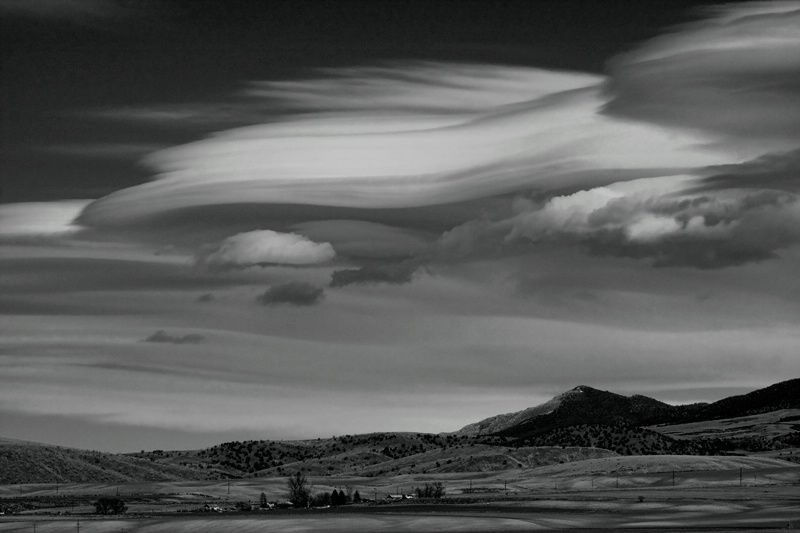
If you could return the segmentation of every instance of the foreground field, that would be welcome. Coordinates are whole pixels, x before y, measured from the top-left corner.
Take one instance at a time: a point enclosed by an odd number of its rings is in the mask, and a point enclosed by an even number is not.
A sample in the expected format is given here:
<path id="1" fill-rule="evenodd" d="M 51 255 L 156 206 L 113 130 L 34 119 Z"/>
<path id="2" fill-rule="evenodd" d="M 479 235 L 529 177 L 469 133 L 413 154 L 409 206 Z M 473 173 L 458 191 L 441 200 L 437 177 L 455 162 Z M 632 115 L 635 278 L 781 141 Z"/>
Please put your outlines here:
<path id="1" fill-rule="evenodd" d="M 211 513 L 197 512 L 206 504 L 230 508 L 238 501 L 257 502 L 262 491 L 270 501 L 285 498 L 285 478 L 254 479 L 208 482 L 183 482 L 128 484 L 17 485 L 0 487 L 3 504 L 27 502 L 27 509 L 0 518 L 0 532 L 30 532 L 36 524 L 36 532 L 79 531 L 86 533 L 139 532 L 147 533 L 236 531 L 343 532 L 395 531 L 404 532 L 450 531 L 459 532 L 500 531 L 537 531 L 551 529 L 618 528 L 682 530 L 781 529 L 792 523 L 800 528 L 800 466 L 771 458 L 650 456 L 605 458 L 517 471 L 406 475 L 383 478 L 331 476 L 310 478 L 316 493 L 348 487 L 377 502 L 327 509 Z M 447 494 L 443 500 L 385 503 L 386 494 L 410 493 L 414 486 L 437 480 L 446 484 Z M 91 501 L 101 495 L 118 495 L 129 505 L 127 516 L 103 518 L 92 515 Z"/>

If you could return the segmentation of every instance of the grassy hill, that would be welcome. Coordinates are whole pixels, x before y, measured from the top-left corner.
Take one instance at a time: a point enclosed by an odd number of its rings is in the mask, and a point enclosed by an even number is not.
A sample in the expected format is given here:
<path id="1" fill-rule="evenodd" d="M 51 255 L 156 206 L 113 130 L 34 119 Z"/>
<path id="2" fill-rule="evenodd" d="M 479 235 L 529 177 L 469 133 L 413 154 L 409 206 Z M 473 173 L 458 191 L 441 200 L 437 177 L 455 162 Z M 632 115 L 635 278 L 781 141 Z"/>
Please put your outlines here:
<path id="1" fill-rule="evenodd" d="M 0 484 L 35 483 L 98 482 L 117 483 L 140 481 L 191 480 L 207 479 L 205 474 L 194 470 L 153 461 L 114 454 L 76 449 L 10 439 L 0 439 Z"/>

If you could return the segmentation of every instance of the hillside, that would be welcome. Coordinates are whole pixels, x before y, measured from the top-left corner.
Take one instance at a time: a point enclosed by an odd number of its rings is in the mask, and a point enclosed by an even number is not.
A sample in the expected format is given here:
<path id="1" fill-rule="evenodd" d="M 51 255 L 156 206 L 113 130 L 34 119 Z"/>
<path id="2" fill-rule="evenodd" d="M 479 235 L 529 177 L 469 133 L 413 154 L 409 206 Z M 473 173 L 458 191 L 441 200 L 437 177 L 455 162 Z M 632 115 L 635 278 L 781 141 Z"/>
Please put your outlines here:
<path id="1" fill-rule="evenodd" d="M 0 439 L 0 484 L 33 483 L 99 482 L 118 483 L 142 481 L 191 480 L 207 479 L 206 474 L 189 469 L 157 462 L 114 454 L 76 449 L 11 439 Z"/>
<path id="2" fill-rule="evenodd" d="M 168 452 L 158 451 L 132 455 L 139 458 L 183 466 L 201 471 L 212 469 L 232 478 L 281 476 L 297 471 L 316 476 L 348 474 L 368 477 L 400 474 L 504 470 L 516 468 L 528 468 L 562 462 L 615 455 L 612 451 L 586 447 L 553 447 L 535 448 L 515 446 L 503 446 L 504 439 L 492 438 L 480 442 L 475 439 L 463 436 L 416 433 L 375 433 L 302 441 L 260 441 L 228 442 L 207 449 L 190 452 Z"/>

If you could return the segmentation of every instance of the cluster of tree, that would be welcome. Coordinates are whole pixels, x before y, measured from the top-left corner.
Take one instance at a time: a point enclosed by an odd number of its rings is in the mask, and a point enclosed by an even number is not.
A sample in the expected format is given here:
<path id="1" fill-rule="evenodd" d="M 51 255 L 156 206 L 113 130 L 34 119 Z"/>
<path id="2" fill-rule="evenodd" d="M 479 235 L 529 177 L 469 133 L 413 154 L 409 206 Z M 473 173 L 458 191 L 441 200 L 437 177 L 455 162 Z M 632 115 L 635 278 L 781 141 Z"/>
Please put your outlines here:
<path id="1" fill-rule="evenodd" d="M 102 497 L 95 504 L 95 513 L 104 515 L 113 514 L 124 514 L 127 509 L 124 503 L 124 501 L 118 498 L 114 498 Z"/>
<path id="2" fill-rule="evenodd" d="M 432 483 L 427 483 L 422 487 L 417 487 L 415 490 L 417 498 L 442 498 L 445 494 L 445 488 L 442 482 L 434 482 Z"/>
<path id="3" fill-rule="evenodd" d="M 346 487 L 347 491 L 334 489 L 331 493 L 323 492 L 314 495 L 311 487 L 306 477 L 303 473 L 298 471 L 287 479 L 287 491 L 286 496 L 295 508 L 304 508 L 311 505 L 319 507 L 330 506 L 338 506 L 350 503 L 358 503 L 362 501 L 362 497 L 358 491 L 353 492 L 350 486 Z M 266 507 L 266 496 L 263 492 L 261 495 L 261 503 L 262 507 Z"/>

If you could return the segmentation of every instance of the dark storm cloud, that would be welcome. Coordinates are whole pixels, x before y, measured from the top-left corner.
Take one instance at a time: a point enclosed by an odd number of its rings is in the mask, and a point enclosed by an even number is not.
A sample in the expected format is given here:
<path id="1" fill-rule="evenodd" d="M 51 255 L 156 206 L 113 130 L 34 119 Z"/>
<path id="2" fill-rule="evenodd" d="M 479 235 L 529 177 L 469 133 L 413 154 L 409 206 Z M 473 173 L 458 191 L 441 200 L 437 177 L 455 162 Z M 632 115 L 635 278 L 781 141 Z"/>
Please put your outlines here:
<path id="1" fill-rule="evenodd" d="M 167 333 L 163 330 L 159 330 L 154 333 L 141 342 L 161 343 L 182 344 L 197 344 L 205 341 L 205 337 L 199 334 L 173 335 Z"/>
<path id="2" fill-rule="evenodd" d="M 403 284 L 411 282 L 414 275 L 420 267 L 420 263 L 417 261 L 410 260 L 405 262 L 395 263 L 369 264 L 356 269 L 344 269 L 333 272 L 331 279 L 330 286 L 336 288 L 356 284 L 386 283 L 391 284 Z"/>
<path id="3" fill-rule="evenodd" d="M 324 297 L 324 289 L 310 283 L 298 281 L 293 281 L 284 284 L 276 285 L 266 290 L 262 295 L 258 296 L 257 301 L 262 304 L 272 306 L 272 305 L 287 304 L 303 306 L 310 306 L 320 303 Z"/>

